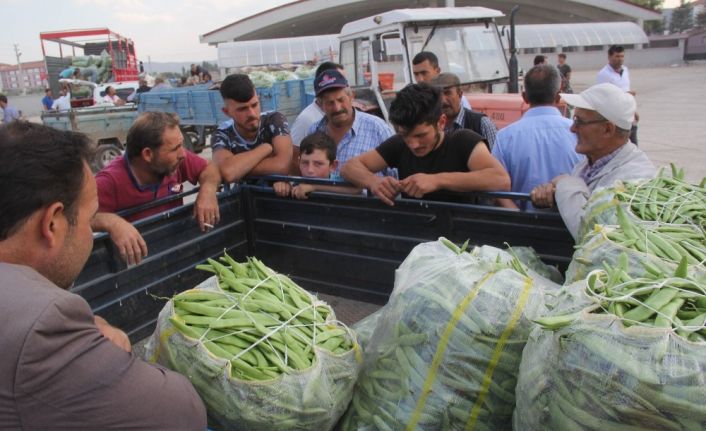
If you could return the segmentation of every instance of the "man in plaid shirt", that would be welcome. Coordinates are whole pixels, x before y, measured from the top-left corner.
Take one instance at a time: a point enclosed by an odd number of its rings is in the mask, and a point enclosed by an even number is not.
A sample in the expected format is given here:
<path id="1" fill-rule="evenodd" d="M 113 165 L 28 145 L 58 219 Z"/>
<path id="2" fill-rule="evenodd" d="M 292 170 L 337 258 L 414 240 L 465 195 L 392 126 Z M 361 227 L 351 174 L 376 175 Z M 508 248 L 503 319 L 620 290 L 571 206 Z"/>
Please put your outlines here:
<path id="1" fill-rule="evenodd" d="M 315 78 L 314 85 L 316 96 L 316 102 L 325 114 L 321 120 L 310 127 L 309 134 L 319 131 L 328 135 L 337 143 L 336 159 L 340 162 L 333 175 L 340 175 L 340 169 L 348 160 L 375 148 L 381 143 L 394 134 L 392 129 L 382 118 L 352 109 L 353 94 L 345 77 L 337 70 L 333 69 L 322 72 Z"/>

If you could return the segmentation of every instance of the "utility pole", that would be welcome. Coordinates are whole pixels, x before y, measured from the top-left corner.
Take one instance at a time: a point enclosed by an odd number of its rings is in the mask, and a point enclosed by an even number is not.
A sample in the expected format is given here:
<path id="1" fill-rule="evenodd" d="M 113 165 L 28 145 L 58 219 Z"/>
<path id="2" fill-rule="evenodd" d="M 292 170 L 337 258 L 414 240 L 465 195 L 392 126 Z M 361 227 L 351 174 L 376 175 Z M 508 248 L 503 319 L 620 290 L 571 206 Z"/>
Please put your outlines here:
<path id="1" fill-rule="evenodd" d="M 22 91 L 22 95 L 26 95 L 26 88 L 24 84 L 23 76 L 23 72 L 21 63 L 20 58 L 22 54 L 17 43 L 15 43 L 14 46 L 18 67 L 19 76 L 18 77 Z"/>

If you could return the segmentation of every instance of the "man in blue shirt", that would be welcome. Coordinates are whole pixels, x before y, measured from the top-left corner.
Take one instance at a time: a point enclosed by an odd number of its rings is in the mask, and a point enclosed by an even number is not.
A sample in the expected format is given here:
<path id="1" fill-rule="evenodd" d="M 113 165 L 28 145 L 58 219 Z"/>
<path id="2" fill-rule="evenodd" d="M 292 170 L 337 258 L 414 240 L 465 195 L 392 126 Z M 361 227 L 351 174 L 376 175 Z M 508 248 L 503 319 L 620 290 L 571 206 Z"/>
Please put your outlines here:
<path id="1" fill-rule="evenodd" d="M 512 181 L 511 192 L 529 193 L 538 185 L 546 183 L 560 174 L 571 172 L 575 164 L 583 158 L 575 152 L 576 136 L 569 130 L 572 124 L 571 120 L 564 118 L 555 105 L 560 99 L 559 95 L 561 79 L 558 69 L 553 66 L 544 64 L 533 67 L 526 75 L 524 82 L 525 87 L 521 97 L 531 106 L 520 120 L 499 131 L 492 153 L 502 164 L 509 173 Z M 502 205 L 524 209 L 533 209 L 530 202 L 521 202 L 503 201 Z"/>
<path id="2" fill-rule="evenodd" d="M 0 107 L 3 111 L 3 123 L 8 123 L 12 121 L 20 118 L 20 114 L 18 110 L 12 106 L 8 105 L 8 100 L 6 96 L 0 93 Z"/>
<path id="3" fill-rule="evenodd" d="M 47 111 L 52 109 L 52 107 L 54 100 L 52 96 L 52 92 L 51 88 L 47 88 L 45 91 L 45 97 L 41 100 L 43 108 L 43 110 Z"/>

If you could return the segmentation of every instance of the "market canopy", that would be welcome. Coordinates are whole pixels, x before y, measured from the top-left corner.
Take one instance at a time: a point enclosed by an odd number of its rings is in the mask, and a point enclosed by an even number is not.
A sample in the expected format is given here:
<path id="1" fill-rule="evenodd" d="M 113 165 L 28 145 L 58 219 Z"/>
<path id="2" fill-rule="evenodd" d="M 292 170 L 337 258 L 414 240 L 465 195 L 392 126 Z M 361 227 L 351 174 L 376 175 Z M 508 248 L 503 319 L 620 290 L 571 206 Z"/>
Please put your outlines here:
<path id="1" fill-rule="evenodd" d="M 516 48 L 546 48 L 606 45 L 632 45 L 649 43 L 648 38 L 643 30 L 633 22 L 607 22 L 601 23 L 546 24 L 522 25 L 516 26 Z"/>

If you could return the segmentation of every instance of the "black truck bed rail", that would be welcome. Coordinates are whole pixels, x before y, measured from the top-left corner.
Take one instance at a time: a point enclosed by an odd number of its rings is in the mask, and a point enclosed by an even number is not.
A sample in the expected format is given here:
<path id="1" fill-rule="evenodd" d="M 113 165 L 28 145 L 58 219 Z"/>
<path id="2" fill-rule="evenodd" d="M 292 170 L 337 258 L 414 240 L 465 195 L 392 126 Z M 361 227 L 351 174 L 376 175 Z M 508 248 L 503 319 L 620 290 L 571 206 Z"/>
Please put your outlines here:
<path id="1" fill-rule="evenodd" d="M 271 187 L 244 185 L 222 192 L 219 196 L 221 222 L 211 231 L 202 234 L 192 216 L 193 203 L 134 223 L 148 244 L 149 254 L 140 265 L 126 267 L 107 234 L 96 235 L 92 254 L 72 290 L 85 298 L 95 312 L 125 331 L 136 341 L 152 331 L 158 313 L 168 298 L 203 281 L 210 275 L 193 267 L 199 263 L 227 252 L 238 260 L 255 255 L 278 272 L 287 274 L 308 290 L 379 304 L 385 303 L 393 288 L 394 271 L 415 245 L 444 236 L 459 243 L 469 239 L 471 244 L 503 247 L 505 243 L 515 246 L 532 246 L 545 262 L 565 269 L 573 251 L 573 241 L 558 213 L 519 212 L 495 207 L 401 199 L 392 208 L 372 198 L 316 192 L 309 200 L 285 199 L 275 196 Z"/>

